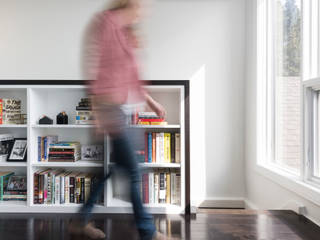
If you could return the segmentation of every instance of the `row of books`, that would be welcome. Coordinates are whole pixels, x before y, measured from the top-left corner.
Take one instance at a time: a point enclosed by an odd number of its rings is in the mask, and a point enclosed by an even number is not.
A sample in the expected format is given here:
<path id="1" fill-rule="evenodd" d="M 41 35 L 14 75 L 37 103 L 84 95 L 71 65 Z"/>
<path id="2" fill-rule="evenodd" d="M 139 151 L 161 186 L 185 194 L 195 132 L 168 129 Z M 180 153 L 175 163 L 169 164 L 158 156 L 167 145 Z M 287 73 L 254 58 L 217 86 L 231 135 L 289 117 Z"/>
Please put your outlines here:
<path id="1" fill-rule="evenodd" d="M 69 171 L 46 169 L 48 170 L 40 170 L 34 173 L 34 204 L 64 204 L 75 203 L 80 204 L 84 203 L 88 200 L 90 195 L 94 187 L 97 183 L 98 179 L 93 173 L 67 172 Z M 96 203 L 103 203 L 103 195 L 102 193 Z"/>
<path id="2" fill-rule="evenodd" d="M 58 142 L 58 136 L 54 135 L 49 135 L 51 136 L 38 136 L 38 162 L 73 162 L 77 161 L 81 159 L 81 147 L 80 142 L 70 142 L 62 141 Z"/>
<path id="3" fill-rule="evenodd" d="M 7 171 L 9 172 L 0 172 L 0 201 L 26 201 L 27 199 L 27 183 L 26 176 L 18 176 L 14 175 L 14 172 Z"/>
<path id="4" fill-rule="evenodd" d="M 180 172 L 172 171 L 159 170 L 159 171 L 144 173 L 142 175 L 141 187 L 142 197 L 143 203 L 148 204 L 168 204 L 181 205 L 181 177 Z"/>
<path id="5" fill-rule="evenodd" d="M 180 163 L 181 159 L 180 158 L 180 133 L 175 133 L 153 132 L 145 132 L 145 149 L 143 150 L 136 151 L 136 155 L 139 162 L 154 163 Z"/>
<path id="6" fill-rule="evenodd" d="M 27 122 L 27 115 L 21 113 L 21 100 L 13 99 L 0 98 L 0 124 L 26 124 Z"/>

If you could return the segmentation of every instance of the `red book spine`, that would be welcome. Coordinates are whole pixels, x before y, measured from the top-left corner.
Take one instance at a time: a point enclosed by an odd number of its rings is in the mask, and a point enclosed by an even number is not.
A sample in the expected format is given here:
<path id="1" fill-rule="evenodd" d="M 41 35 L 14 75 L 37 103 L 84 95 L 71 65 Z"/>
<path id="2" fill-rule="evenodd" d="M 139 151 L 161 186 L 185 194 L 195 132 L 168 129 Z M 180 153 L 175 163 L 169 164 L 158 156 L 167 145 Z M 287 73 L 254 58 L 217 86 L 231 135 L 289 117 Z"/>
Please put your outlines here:
<path id="1" fill-rule="evenodd" d="M 148 178 L 149 180 L 148 174 L 144 173 L 146 174 L 143 174 L 143 203 L 149 203 L 149 183 Z"/>
<path id="2" fill-rule="evenodd" d="M 145 133 L 145 162 L 148 162 L 148 133 Z"/>
<path id="3" fill-rule="evenodd" d="M 155 119 L 153 119 L 149 118 L 151 119 L 145 118 L 139 118 L 139 121 L 142 122 L 162 122 L 165 120 L 163 118 Z"/>

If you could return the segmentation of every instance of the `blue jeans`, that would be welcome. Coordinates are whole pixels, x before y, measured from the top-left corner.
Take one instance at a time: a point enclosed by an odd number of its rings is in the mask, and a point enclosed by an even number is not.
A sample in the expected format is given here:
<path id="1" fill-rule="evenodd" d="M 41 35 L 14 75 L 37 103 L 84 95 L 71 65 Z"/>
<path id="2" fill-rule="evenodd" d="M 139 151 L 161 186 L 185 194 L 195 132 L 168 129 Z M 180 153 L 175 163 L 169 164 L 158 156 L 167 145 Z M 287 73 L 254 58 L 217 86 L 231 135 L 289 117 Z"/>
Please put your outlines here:
<path id="1" fill-rule="evenodd" d="M 111 143 L 113 147 L 114 158 L 116 162 L 117 167 L 124 169 L 126 174 L 129 178 L 130 182 L 130 194 L 133 207 L 135 222 L 141 238 L 141 240 L 150 240 L 154 234 L 156 230 L 153 220 L 152 216 L 148 213 L 146 211 L 142 204 L 140 190 L 140 180 L 141 182 L 139 166 L 135 158 L 134 154 L 133 147 L 127 132 L 125 130 L 120 133 L 112 137 Z M 113 169 L 108 175 L 101 179 L 82 209 L 82 212 L 85 216 L 86 222 L 88 222 L 94 204 L 103 190 L 105 181 L 111 176 Z"/>

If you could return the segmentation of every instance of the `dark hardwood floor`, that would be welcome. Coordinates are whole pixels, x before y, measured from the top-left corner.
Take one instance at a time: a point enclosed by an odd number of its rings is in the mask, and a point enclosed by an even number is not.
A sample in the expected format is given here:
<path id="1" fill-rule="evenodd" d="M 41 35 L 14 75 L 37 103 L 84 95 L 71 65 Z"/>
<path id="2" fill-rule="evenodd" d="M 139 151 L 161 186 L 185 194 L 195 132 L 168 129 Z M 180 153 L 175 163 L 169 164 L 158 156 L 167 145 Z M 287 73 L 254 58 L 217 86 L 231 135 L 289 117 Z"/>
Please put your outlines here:
<path id="1" fill-rule="evenodd" d="M 234 240 L 262 239 L 267 240 L 320 240 L 320 228 L 305 218 L 298 215 L 290 211 L 264 211 L 234 210 L 200 210 L 196 216 L 187 217 L 183 216 L 171 216 L 155 215 L 155 222 L 158 230 L 171 236 L 178 237 L 182 239 L 188 239 L 205 240 L 209 239 Z M 57 240 L 70 240 L 75 239 L 77 240 L 88 239 L 83 236 L 70 235 L 67 230 L 67 226 L 70 219 L 78 219 L 79 215 L 61 214 L 0 214 L 0 240 Z M 107 235 L 106 239 L 117 240 L 138 239 L 132 216 L 128 215 L 93 215 L 97 226 L 105 231 Z"/>

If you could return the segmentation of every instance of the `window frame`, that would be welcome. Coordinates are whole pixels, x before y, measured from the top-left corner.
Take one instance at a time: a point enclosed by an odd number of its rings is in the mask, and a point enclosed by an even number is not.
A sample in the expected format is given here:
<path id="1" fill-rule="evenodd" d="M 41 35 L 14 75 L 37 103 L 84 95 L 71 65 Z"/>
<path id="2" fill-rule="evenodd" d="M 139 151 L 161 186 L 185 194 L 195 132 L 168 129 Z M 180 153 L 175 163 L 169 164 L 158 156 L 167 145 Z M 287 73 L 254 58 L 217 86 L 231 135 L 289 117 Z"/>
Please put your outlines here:
<path id="1" fill-rule="evenodd" d="M 257 11 L 256 13 L 257 21 L 257 91 L 257 154 L 256 171 L 281 185 L 319 205 L 320 205 L 320 177 L 314 176 L 314 164 L 318 154 L 315 145 L 319 146 L 320 140 L 315 132 L 320 133 L 320 124 L 314 125 L 320 121 L 318 114 L 320 110 L 319 102 L 315 103 L 315 94 L 311 91 L 320 90 L 320 3 L 315 0 L 301 0 L 301 12 L 302 24 L 301 29 L 302 37 L 301 41 L 302 57 L 301 92 L 300 96 L 301 108 L 301 165 L 299 175 L 293 172 L 276 164 L 272 164 L 270 156 L 275 156 L 274 146 L 275 144 L 275 138 L 270 142 L 270 133 L 268 137 L 268 124 L 270 130 L 270 119 L 274 123 L 276 119 L 268 117 L 268 110 L 267 93 L 269 89 L 267 83 L 272 76 L 274 67 L 270 61 L 270 57 L 273 53 L 268 42 L 273 36 L 272 28 L 269 20 L 272 15 L 270 8 L 273 1 L 265 0 L 257 0 Z M 274 133 L 274 129 L 271 128 Z"/>

